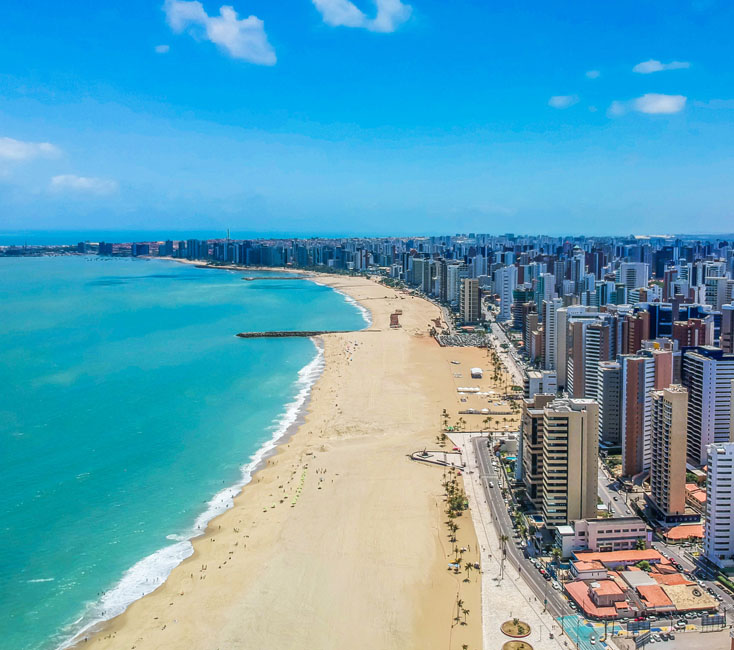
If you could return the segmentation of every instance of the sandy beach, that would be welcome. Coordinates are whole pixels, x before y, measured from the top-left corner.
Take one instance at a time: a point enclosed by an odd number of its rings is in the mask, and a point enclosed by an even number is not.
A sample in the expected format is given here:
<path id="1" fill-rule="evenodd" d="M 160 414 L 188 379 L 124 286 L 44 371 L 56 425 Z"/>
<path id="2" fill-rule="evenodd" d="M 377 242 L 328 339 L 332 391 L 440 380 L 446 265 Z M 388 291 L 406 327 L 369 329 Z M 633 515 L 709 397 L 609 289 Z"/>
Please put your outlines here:
<path id="1" fill-rule="evenodd" d="M 462 563 L 478 561 L 474 530 L 468 512 L 458 519 L 457 542 L 449 542 L 441 468 L 411 461 L 407 455 L 426 446 L 434 448 L 442 426 L 442 409 L 449 410 L 454 420 L 462 404 L 456 390 L 472 365 L 486 364 L 486 353 L 475 349 L 441 348 L 428 334 L 430 319 L 440 316 L 436 306 L 422 299 L 402 294 L 364 278 L 322 275 L 315 279 L 351 296 L 372 313 L 372 331 L 322 336 L 326 367 L 314 388 L 303 423 L 254 476 L 227 512 L 212 520 L 205 535 L 193 540 L 194 554 L 175 569 L 163 585 L 108 623 L 79 647 L 144 649 L 149 648 L 315 648 L 481 648 L 480 581 L 477 570 L 456 574 L 447 568 L 457 548 L 465 548 Z M 400 329 L 389 328 L 389 314 L 402 309 Z"/>

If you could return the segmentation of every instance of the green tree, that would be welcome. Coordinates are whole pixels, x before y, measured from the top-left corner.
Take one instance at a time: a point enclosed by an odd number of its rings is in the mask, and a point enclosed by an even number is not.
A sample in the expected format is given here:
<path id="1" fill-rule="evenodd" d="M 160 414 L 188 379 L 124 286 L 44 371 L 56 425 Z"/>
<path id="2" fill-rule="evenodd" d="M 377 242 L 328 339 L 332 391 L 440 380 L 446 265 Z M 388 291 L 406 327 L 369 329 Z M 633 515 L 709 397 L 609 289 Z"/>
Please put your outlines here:
<path id="1" fill-rule="evenodd" d="M 558 564 L 562 558 L 562 552 L 561 550 L 558 546 L 554 546 L 551 551 L 551 555 L 553 563 Z"/>

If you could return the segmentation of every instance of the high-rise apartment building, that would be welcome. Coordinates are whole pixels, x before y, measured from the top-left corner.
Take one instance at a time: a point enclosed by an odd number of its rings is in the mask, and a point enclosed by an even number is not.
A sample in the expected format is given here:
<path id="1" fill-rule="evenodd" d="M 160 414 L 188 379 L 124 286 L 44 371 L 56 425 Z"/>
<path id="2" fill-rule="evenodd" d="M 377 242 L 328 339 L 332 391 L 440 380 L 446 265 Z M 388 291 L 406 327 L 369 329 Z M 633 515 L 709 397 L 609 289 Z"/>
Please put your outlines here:
<path id="1" fill-rule="evenodd" d="M 723 305 L 721 310 L 722 314 L 720 333 L 720 346 L 724 352 L 730 353 L 734 353 L 734 303 Z"/>
<path id="2" fill-rule="evenodd" d="M 555 399 L 555 394 L 536 394 L 532 398 L 523 400 L 521 420 L 523 480 L 528 498 L 539 510 L 542 506 L 543 484 L 542 470 L 543 466 L 543 430 L 544 408 Z"/>
<path id="3" fill-rule="evenodd" d="M 734 443 L 708 445 L 706 452 L 707 477 L 706 494 L 706 518 L 704 532 L 704 554 L 707 559 L 722 568 L 734 568 Z"/>
<path id="4" fill-rule="evenodd" d="M 543 420 L 542 503 L 543 515 L 547 526 L 554 527 L 566 524 L 576 519 L 595 518 L 597 513 L 598 475 L 598 406 L 593 400 L 562 398 L 549 403 L 544 410 Z"/>
<path id="5" fill-rule="evenodd" d="M 708 346 L 685 349 L 682 356 L 682 366 L 683 382 L 689 392 L 688 424 L 687 429 L 687 447 L 689 463 L 696 465 L 702 465 L 706 462 L 707 448 L 710 444 L 733 442 L 734 438 L 734 420 L 732 416 L 734 381 L 734 354 L 724 352 L 722 349 Z"/>
<path id="6" fill-rule="evenodd" d="M 628 314 L 625 318 L 622 324 L 622 341 L 621 352 L 624 354 L 637 354 L 642 348 L 642 341 L 646 340 L 650 338 L 650 313 L 644 310 L 634 314 Z"/>
<path id="7" fill-rule="evenodd" d="M 543 316 L 545 343 L 544 356 L 545 354 L 544 364 L 545 370 L 558 370 L 558 365 L 557 350 L 560 334 L 558 328 L 558 311 L 564 307 L 562 298 L 554 298 L 543 303 Z M 563 361 L 565 368 L 565 358 Z M 564 337 L 566 333 L 562 333 Z"/>
<path id="8" fill-rule="evenodd" d="M 628 291 L 634 289 L 643 287 L 647 287 L 649 278 L 649 265 L 641 262 L 622 262 L 617 272 L 617 281 L 623 283 Z"/>
<path id="9" fill-rule="evenodd" d="M 608 361 L 614 358 L 615 348 L 614 330 L 612 321 L 608 316 L 591 323 L 585 330 L 583 344 L 583 380 L 584 384 L 582 396 L 591 399 L 597 399 L 598 393 L 598 372 L 599 362 Z"/>
<path id="10" fill-rule="evenodd" d="M 650 461 L 649 435 L 650 419 L 650 405 L 649 392 L 654 389 L 654 363 L 651 357 L 632 355 L 624 355 L 619 358 L 622 367 L 621 390 L 621 427 L 622 449 L 622 473 L 626 476 L 635 476 L 649 467 Z"/>
<path id="11" fill-rule="evenodd" d="M 478 323 L 481 317 L 480 304 L 480 297 L 478 280 L 474 278 L 464 278 L 461 283 L 460 296 L 460 318 L 465 323 Z"/>
<path id="12" fill-rule="evenodd" d="M 705 277 L 705 302 L 716 310 L 721 310 L 722 307 L 726 302 L 727 291 L 729 279 L 725 277 Z"/>
<path id="13" fill-rule="evenodd" d="M 517 267 L 513 265 L 499 268 L 495 272 L 495 290 L 500 296 L 500 311 L 497 320 L 504 321 L 510 320 L 512 316 L 512 308 L 513 292 L 517 285 Z"/>
<path id="14" fill-rule="evenodd" d="M 700 319 L 692 318 L 685 321 L 674 321 L 672 327 L 672 339 L 678 342 L 679 348 L 695 346 L 713 345 L 714 335 L 714 324 L 713 317 L 711 315 L 706 319 Z"/>
<path id="15" fill-rule="evenodd" d="M 687 389 L 678 385 L 672 385 L 662 390 L 653 391 L 651 395 L 651 465 L 650 470 L 651 502 L 661 519 L 668 523 L 685 520 L 686 447 L 688 399 Z"/>
<path id="16" fill-rule="evenodd" d="M 600 444 L 607 448 L 621 446 L 621 394 L 622 368 L 620 363 L 616 361 L 600 361 L 598 365 L 597 390 L 597 401 L 599 405 L 599 418 Z"/>
<path id="17" fill-rule="evenodd" d="M 623 355 L 618 358 L 622 366 L 621 387 L 621 427 L 622 449 L 622 471 L 625 476 L 633 476 L 649 468 L 651 460 L 650 437 L 651 409 L 651 391 L 666 388 L 673 382 L 673 353 L 669 350 L 654 349 L 641 351 L 638 355 Z"/>

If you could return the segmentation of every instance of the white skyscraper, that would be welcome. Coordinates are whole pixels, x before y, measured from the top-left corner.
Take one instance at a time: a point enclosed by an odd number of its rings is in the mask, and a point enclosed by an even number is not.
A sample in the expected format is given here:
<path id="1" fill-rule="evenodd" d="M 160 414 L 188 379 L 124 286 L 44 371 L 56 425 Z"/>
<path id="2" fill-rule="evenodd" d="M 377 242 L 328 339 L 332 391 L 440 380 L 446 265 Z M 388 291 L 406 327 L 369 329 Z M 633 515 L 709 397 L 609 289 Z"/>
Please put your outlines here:
<path id="1" fill-rule="evenodd" d="M 719 348 L 708 346 L 687 349 L 683 356 L 683 379 L 689 393 L 687 450 L 689 462 L 700 466 L 706 462 L 707 446 L 716 443 L 725 443 L 734 441 L 734 422 L 732 417 L 734 381 L 734 354 L 726 353 Z"/>
<path id="2" fill-rule="evenodd" d="M 505 321 L 510 320 L 512 316 L 512 312 L 513 292 L 517 285 L 517 269 L 514 265 L 502 267 L 495 272 L 495 287 L 500 296 L 500 311 L 498 320 Z"/>
<path id="3" fill-rule="evenodd" d="M 707 449 L 706 463 L 708 468 L 705 530 L 704 535 L 704 554 L 708 560 L 723 568 L 734 566 L 734 503 L 731 498 L 734 491 L 734 443 L 709 445 Z"/>
<path id="4" fill-rule="evenodd" d="M 558 338 L 559 334 L 558 329 L 558 312 L 563 306 L 563 300 L 559 298 L 554 299 L 543 302 L 543 316 L 545 344 L 544 355 L 545 355 L 544 366 L 546 370 L 554 370 L 558 368 L 556 354 Z"/>
<path id="5" fill-rule="evenodd" d="M 649 278 L 649 265 L 641 262 L 622 262 L 617 272 L 617 281 L 623 283 L 628 290 L 630 290 L 642 287 L 647 287 Z"/>

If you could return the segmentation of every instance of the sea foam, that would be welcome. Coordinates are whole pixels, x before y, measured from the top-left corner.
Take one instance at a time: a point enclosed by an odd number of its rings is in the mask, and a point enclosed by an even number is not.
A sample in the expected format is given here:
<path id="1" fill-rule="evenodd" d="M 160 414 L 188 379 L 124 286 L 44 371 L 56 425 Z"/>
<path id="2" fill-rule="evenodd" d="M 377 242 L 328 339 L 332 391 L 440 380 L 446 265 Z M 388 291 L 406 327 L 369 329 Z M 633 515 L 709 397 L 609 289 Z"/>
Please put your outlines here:
<path id="1" fill-rule="evenodd" d="M 337 293 L 338 293 L 344 297 L 346 302 L 355 307 L 360 313 L 362 317 L 366 324 L 367 328 L 372 326 L 372 319 L 371 312 L 360 303 L 352 297 L 346 293 L 338 289 L 331 287 Z"/>
<path id="2" fill-rule="evenodd" d="M 313 340 L 316 351 L 315 357 L 299 371 L 294 387 L 297 391 L 293 400 L 285 406 L 284 410 L 268 429 L 273 432 L 271 438 L 260 447 L 241 468 L 241 477 L 236 483 L 220 491 L 208 502 L 207 507 L 196 519 L 191 529 L 185 535 L 169 534 L 166 539 L 179 540 L 142 559 L 125 572 L 119 582 L 102 596 L 101 600 L 89 604 L 80 618 L 61 632 L 65 640 L 56 647 L 60 650 L 67 648 L 81 639 L 95 626 L 124 612 L 131 603 L 154 590 L 164 582 L 174 568 L 193 553 L 192 539 L 203 534 L 207 525 L 212 519 L 232 506 L 234 498 L 251 479 L 254 471 L 275 449 L 279 440 L 283 438 L 297 421 L 315 383 L 322 372 L 325 364 L 323 349 Z"/>

